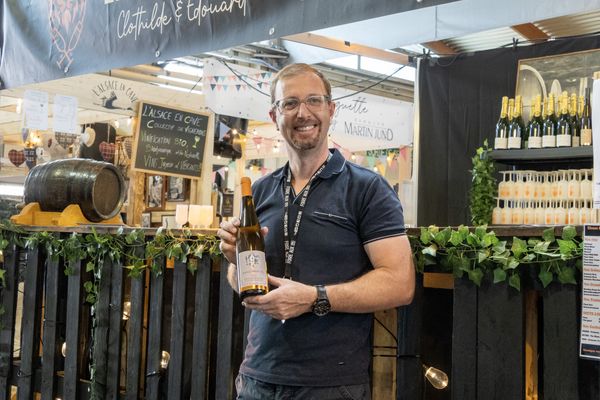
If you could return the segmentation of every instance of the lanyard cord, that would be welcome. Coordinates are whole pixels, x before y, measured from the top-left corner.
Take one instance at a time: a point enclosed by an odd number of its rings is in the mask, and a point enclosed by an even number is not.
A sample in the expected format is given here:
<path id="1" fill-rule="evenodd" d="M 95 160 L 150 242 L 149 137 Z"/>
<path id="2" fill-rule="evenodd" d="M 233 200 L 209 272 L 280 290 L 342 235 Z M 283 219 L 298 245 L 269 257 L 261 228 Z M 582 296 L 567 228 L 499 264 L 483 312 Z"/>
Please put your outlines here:
<path id="1" fill-rule="evenodd" d="M 285 257 L 285 265 L 284 278 L 292 280 L 291 273 L 292 265 L 297 239 L 299 229 L 304 209 L 313 180 L 322 172 L 331 157 L 331 152 L 325 161 L 310 178 L 302 193 L 291 239 L 291 241 L 289 235 L 289 200 L 291 192 L 291 171 L 288 163 L 287 174 L 284 189 L 284 207 L 283 228 Z"/>

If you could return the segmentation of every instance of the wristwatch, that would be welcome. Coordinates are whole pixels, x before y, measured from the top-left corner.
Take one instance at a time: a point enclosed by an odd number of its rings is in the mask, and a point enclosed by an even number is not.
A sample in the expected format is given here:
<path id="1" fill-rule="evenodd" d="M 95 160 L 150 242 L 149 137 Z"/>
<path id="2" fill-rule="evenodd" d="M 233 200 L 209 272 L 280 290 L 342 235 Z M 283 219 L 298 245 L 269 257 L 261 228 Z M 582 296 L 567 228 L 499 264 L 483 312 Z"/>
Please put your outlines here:
<path id="1" fill-rule="evenodd" d="M 329 313 L 331 309 L 331 305 L 328 298 L 325 286 L 321 285 L 316 285 L 317 293 L 317 298 L 312 307 L 312 312 L 316 315 L 320 317 L 324 316 Z"/>

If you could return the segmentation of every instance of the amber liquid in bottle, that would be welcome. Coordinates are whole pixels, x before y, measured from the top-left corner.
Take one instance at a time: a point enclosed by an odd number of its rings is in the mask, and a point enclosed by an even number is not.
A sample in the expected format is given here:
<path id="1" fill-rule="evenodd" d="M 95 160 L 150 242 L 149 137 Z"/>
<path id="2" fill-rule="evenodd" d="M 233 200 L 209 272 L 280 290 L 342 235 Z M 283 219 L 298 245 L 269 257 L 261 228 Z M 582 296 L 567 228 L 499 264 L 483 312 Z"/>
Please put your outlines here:
<path id="1" fill-rule="evenodd" d="M 260 231 L 260 225 L 256 213 L 251 190 L 251 180 L 247 177 L 242 177 L 241 181 L 242 197 L 241 202 L 240 225 L 238 231 L 236 246 L 237 274 L 239 296 L 243 299 L 249 296 L 262 295 L 268 293 L 268 283 L 264 241 Z"/>

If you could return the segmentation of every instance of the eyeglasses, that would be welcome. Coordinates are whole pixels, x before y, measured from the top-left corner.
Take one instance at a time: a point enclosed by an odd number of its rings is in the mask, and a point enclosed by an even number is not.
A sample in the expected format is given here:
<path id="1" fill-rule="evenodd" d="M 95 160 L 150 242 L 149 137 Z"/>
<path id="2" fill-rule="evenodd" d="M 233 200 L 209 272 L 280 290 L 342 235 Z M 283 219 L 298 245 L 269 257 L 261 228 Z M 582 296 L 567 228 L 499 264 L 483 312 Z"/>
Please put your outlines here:
<path id="1" fill-rule="evenodd" d="M 314 95 L 308 97 L 303 100 L 293 97 L 285 98 L 274 102 L 273 105 L 275 107 L 281 112 L 285 114 L 289 114 L 295 112 L 299 108 L 300 104 L 304 103 L 310 110 L 318 111 L 322 109 L 326 104 L 330 102 L 330 97 L 326 95 Z"/>

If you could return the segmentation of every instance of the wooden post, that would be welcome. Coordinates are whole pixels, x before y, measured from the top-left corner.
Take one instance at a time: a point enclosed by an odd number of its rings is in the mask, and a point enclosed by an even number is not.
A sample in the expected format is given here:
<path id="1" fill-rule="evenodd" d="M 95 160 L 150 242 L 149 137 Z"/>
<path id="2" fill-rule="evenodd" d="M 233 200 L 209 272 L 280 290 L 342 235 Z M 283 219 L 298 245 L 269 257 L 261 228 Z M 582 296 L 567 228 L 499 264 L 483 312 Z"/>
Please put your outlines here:
<path id="1" fill-rule="evenodd" d="M 144 203 L 145 177 L 145 173 L 141 172 L 135 171 L 132 164 L 129 168 L 129 184 L 127 200 L 127 224 L 131 226 L 141 226 L 141 215 L 145 207 Z M 134 118 L 133 123 L 132 130 L 134 134 L 138 134 L 138 126 L 139 122 L 138 118 Z M 140 104 L 140 102 L 136 102 L 134 106 L 135 110 L 135 115 L 138 115 Z"/>

